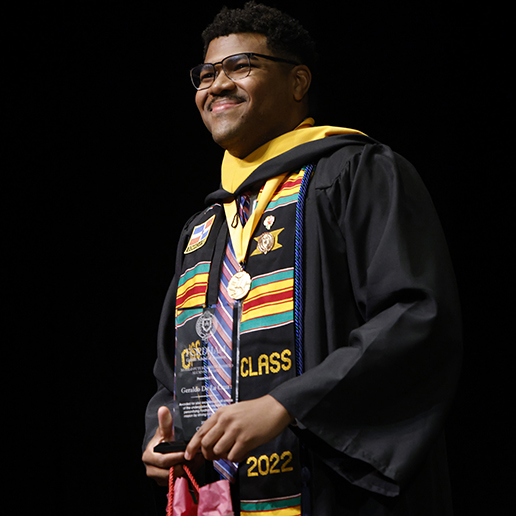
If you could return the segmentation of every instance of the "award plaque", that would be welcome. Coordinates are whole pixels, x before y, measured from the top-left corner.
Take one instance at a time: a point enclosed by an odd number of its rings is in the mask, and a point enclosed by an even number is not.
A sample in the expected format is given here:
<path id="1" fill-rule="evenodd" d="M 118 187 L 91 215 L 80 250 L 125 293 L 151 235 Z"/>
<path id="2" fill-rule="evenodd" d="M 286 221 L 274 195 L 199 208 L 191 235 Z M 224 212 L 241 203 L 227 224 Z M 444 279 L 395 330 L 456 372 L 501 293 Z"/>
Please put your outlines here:
<path id="1" fill-rule="evenodd" d="M 189 441 L 198 429 L 207 418 L 208 412 L 207 397 L 207 341 L 214 331 L 215 325 L 215 320 L 212 309 L 206 309 L 196 317 L 195 311 L 189 318 L 187 313 L 183 324 L 176 328 L 175 385 L 174 424 L 175 440 L 184 440 Z"/>

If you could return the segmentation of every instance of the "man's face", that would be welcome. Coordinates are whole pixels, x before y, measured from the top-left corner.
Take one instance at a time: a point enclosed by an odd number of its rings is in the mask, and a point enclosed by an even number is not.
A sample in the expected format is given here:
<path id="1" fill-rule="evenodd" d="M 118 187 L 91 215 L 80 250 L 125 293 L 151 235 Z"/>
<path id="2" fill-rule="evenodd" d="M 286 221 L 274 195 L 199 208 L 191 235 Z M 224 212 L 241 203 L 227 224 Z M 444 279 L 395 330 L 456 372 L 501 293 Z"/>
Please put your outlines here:
<path id="1" fill-rule="evenodd" d="M 293 81 L 291 72 L 293 67 L 288 64 L 274 62 L 259 58 L 253 58 L 251 72 L 248 77 L 234 82 L 227 77 L 219 64 L 217 78 L 209 88 L 196 93 L 196 104 L 206 126 L 213 136 L 214 141 L 235 156 L 243 158 L 272 139 L 293 129 L 301 122 L 292 91 Z M 272 56 L 267 46 L 265 36 L 258 34 L 240 33 L 214 39 L 209 45 L 205 63 L 218 63 L 229 55 L 245 52 L 254 52 Z"/>

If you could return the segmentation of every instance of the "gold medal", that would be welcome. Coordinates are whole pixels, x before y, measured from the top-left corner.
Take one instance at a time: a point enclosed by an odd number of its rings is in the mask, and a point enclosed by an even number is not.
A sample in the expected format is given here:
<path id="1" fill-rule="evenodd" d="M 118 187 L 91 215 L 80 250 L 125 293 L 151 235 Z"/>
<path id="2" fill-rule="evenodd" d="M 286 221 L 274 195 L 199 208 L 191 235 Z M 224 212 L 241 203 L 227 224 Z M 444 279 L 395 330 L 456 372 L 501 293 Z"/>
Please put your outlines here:
<path id="1" fill-rule="evenodd" d="M 265 232 L 259 237 L 258 241 L 257 246 L 261 253 L 266 254 L 273 249 L 275 243 L 275 239 L 273 235 L 269 232 Z"/>
<path id="2" fill-rule="evenodd" d="M 250 289 L 251 283 L 251 277 L 247 272 L 242 270 L 236 273 L 229 281 L 227 289 L 230 296 L 235 300 L 239 300 L 245 297 L 248 293 Z"/>

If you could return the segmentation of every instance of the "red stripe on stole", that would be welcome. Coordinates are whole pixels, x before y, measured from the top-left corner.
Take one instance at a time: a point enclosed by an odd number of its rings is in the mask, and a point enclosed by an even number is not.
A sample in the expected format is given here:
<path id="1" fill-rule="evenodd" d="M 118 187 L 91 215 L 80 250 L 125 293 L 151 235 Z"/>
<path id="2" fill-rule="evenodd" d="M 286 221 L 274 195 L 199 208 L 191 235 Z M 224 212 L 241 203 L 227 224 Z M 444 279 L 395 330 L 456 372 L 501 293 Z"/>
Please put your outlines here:
<path id="1" fill-rule="evenodd" d="M 186 290 L 182 295 L 177 298 L 176 306 L 179 307 L 183 306 L 189 298 L 193 297 L 200 294 L 204 294 L 207 289 L 207 281 L 200 284 L 195 284 L 191 287 Z"/>
<path id="2" fill-rule="evenodd" d="M 295 179 L 288 179 L 281 187 L 279 191 L 280 195 L 281 194 L 282 190 L 288 188 L 293 188 L 301 184 L 303 178 L 303 174 L 299 174 Z"/>
<path id="3" fill-rule="evenodd" d="M 278 291 L 276 291 L 273 293 L 265 293 L 261 295 L 251 299 L 244 303 L 242 315 L 247 314 L 254 309 L 259 308 L 263 308 L 274 304 L 278 304 L 282 302 L 292 300 L 293 298 L 292 294 L 293 290 L 293 286 L 290 286 Z"/>

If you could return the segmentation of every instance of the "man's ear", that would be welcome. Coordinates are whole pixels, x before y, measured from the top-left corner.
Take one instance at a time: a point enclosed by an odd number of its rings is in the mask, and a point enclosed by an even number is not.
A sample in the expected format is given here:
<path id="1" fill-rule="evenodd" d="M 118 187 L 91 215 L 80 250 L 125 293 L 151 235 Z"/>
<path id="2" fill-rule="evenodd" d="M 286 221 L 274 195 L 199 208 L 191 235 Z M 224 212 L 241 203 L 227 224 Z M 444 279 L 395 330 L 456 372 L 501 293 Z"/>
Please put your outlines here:
<path id="1" fill-rule="evenodd" d="M 312 76 L 310 71 L 308 67 L 304 65 L 298 65 L 292 70 L 293 84 L 293 92 L 294 98 L 297 102 L 301 102 L 305 97 L 310 87 Z"/>

